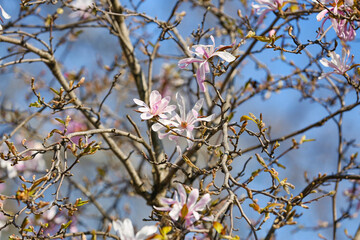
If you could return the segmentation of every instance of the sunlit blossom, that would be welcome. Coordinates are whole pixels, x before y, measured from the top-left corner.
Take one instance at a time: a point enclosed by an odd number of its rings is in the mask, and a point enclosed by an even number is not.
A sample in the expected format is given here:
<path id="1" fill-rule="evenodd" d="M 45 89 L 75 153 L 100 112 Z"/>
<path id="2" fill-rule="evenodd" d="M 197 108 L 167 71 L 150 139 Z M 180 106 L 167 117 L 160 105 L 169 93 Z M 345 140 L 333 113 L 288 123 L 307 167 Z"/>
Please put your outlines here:
<path id="1" fill-rule="evenodd" d="M 257 4 L 252 3 L 252 7 L 260 17 L 259 18 L 258 23 L 262 23 L 267 13 L 272 11 L 276 11 L 280 9 L 281 9 L 284 4 L 283 0 L 256 0 Z"/>
<path id="2" fill-rule="evenodd" d="M 209 61 L 211 61 L 213 57 L 217 56 L 224 60 L 228 62 L 233 62 L 236 58 L 231 54 L 223 50 L 233 47 L 233 45 L 225 46 L 220 46 L 217 48 L 215 48 L 215 41 L 213 36 L 210 36 L 210 38 L 213 43 L 212 45 L 193 45 L 194 52 L 189 50 L 193 54 L 194 54 L 199 58 L 187 58 L 183 59 L 178 62 L 178 66 L 183 69 L 192 63 L 199 63 L 199 66 L 197 70 L 196 75 L 197 81 L 201 91 L 206 91 L 205 84 L 204 85 L 205 77 L 206 73 L 209 73 L 210 71 Z"/>
<path id="3" fill-rule="evenodd" d="M 331 59 L 331 60 L 325 59 L 327 58 L 321 58 L 320 63 L 326 67 L 330 67 L 334 69 L 332 72 L 324 73 L 319 78 L 323 78 L 332 74 L 333 73 L 343 75 L 351 68 L 352 58 L 349 63 L 349 59 L 350 51 L 347 49 L 343 48 L 342 51 L 342 56 L 340 57 L 339 55 L 334 52 L 330 52 L 329 55 Z"/>
<path id="4" fill-rule="evenodd" d="M 204 100 L 202 99 L 198 100 L 193 108 L 186 114 L 186 105 L 184 97 L 179 93 L 176 94 L 178 108 L 179 106 L 180 115 L 176 114 L 169 120 L 161 120 L 160 123 L 157 123 L 152 126 L 152 130 L 158 132 L 160 140 L 168 135 L 170 140 L 177 140 L 179 136 L 177 134 L 186 134 L 187 139 L 189 149 L 193 144 L 192 139 L 193 141 L 193 132 L 196 123 L 201 121 L 210 122 L 213 118 L 214 114 L 207 117 L 200 117 L 199 112 L 203 104 Z M 168 126 L 172 131 L 168 131 L 167 127 L 164 127 L 164 125 Z"/>
<path id="5" fill-rule="evenodd" d="M 130 219 L 127 218 L 123 220 L 125 221 L 121 221 L 119 220 L 113 221 L 113 227 L 117 234 L 120 238 L 122 240 L 144 240 L 153 235 L 157 231 L 157 227 L 155 225 L 151 226 L 144 226 L 138 233 L 134 234 L 134 229 L 132 223 Z"/>
<path id="6" fill-rule="evenodd" d="M 354 28 L 354 22 L 351 22 L 346 19 L 337 18 L 333 18 L 330 14 L 326 17 L 325 16 L 329 13 L 329 9 L 334 15 L 344 16 L 345 17 L 349 15 L 349 13 L 352 13 L 353 11 L 351 7 L 354 3 L 351 1 L 345 1 L 344 3 L 339 6 L 338 0 L 336 0 L 334 6 L 330 7 L 327 9 L 322 10 L 316 17 L 319 22 L 323 19 L 324 19 L 322 23 L 321 28 L 323 30 L 324 25 L 327 20 L 330 19 L 332 26 L 336 33 L 339 38 L 344 41 L 351 41 L 355 39 L 356 33 L 355 29 Z"/>
<path id="7" fill-rule="evenodd" d="M 176 106 L 174 105 L 168 105 L 170 101 L 170 97 L 168 96 L 164 98 L 162 98 L 161 94 L 157 91 L 155 90 L 151 92 L 149 100 L 149 106 L 144 102 L 138 99 L 134 98 L 133 101 L 141 107 L 137 110 L 142 113 L 140 116 L 142 120 L 148 120 L 152 118 L 157 116 L 164 119 L 169 117 L 165 113 L 171 114 L 170 113 L 175 110 Z"/>
<path id="8" fill-rule="evenodd" d="M 185 189 L 181 184 L 177 184 L 177 192 L 174 196 L 174 198 L 161 198 L 160 201 L 165 207 L 153 207 L 157 210 L 162 211 L 169 212 L 169 216 L 175 221 L 179 220 L 179 216 L 180 218 L 185 220 L 186 227 L 192 226 L 194 222 L 200 219 L 200 212 L 204 210 L 206 206 L 211 200 L 210 194 L 205 193 L 198 202 L 199 194 L 199 190 L 195 188 L 192 189 L 188 196 Z M 187 213 L 184 216 L 183 213 Z"/>

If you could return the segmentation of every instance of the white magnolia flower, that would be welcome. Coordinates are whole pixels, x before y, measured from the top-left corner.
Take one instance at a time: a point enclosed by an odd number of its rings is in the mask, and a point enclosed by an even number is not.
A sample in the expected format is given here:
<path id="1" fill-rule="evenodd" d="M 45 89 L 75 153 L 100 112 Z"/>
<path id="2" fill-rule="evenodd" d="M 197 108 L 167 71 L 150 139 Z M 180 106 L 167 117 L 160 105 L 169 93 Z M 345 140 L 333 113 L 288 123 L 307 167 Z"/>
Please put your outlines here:
<path id="1" fill-rule="evenodd" d="M 119 220 L 115 221 L 113 221 L 113 227 L 117 234 L 120 238 L 122 240 L 144 240 L 155 233 L 157 231 L 157 227 L 155 225 L 151 226 L 144 226 L 138 233 L 134 234 L 134 229 L 132 223 L 130 219 L 126 218 L 123 222 Z"/>
<path id="2" fill-rule="evenodd" d="M 342 55 L 341 57 L 337 54 L 334 52 L 330 52 L 329 54 L 331 59 L 330 61 L 325 58 L 320 59 L 320 63 L 326 67 L 330 67 L 334 69 L 332 72 L 324 73 L 319 77 L 320 79 L 328 76 L 332 74 L 333 73 L 341 75 L 345 74 L 351 68 L 351 64 L 352 60 L 351 59 L 349 63 L 347 63 L 349 59 L 350 51 L 344 48 L 342 50 Z"/>
<path id="3" fill-rule="evenodd" d="M 163 119 L 158 120 L 163 124 L 157 123 L 152 126 L 153 131 L 158 132 L 159 139 L 163 139 L 168 135 L 170 140 L 177 140 L 179 136 L 174 133 L 182 134 L 186 134 L 189 149 L 193 144 L 192 140 L 194 139 L 193 132 L 195 128 L 196 123 L 201 122 L 209 122 L 213 120 L 214 116 L 213 114 L 209 116 L 205 117 L 199 116 L 199 112 L 202 107 L 204 100 L 202 99 L 198 100 L 193 108 L 186 114 L 186 105 L 184 97 L 179 93 L 177 93 L 176 96 L 180 114 L 176 114 L 169 120 Z M 164 125 L 168 126 L 171 130 L 171 131 L 166 127 Z"/>
<path id="4" fill-rule="evenodd" d="M 209 62 L 216 56 L 228 62 L 232 62 L 237 58 L 230 53 L 223 50 L 230 48 L 232 48 L 235 43 L 231 44 L 233 45 L 215 47 L 215 41 L 213 36 L 209 36 L 213 44 L 211 45 L 195 45 L 192 47 L 195 51 L 189 50 L 189 52 L 197 56 L 199 58 L 190 57 L 192 58 L 187 58 L 183 59 L 178 62 L 178 66 L 182 69 L 186 68 L 189 64 L 196 63 L 200 63 L 196 73 L 196 77 L 201 91 L 203 92 L 207 91 L 204 83 L 206 74 L 210 72 Z"/>
<path id="5" fill-rule="evenodd" d="M 181 184 L 177 184 L 177 194 L 174 195 L 174 198 L 161 198 L 160 200 L 164 207 L 153 207 L 160 211 L 168 211 L 170 216 L 173 220 L 177 221 L 180 217 L 185 220 L 186 227 L 193 226 L 193 223 L 200 219 L 200 212 L 204 210 L 206 206 L 211 200 L 210 194 L 206 193 L 199 200 L 199 190 L 195 188 L 192 189 L 188 196 L 185 189 Z M 187 211 L 185 211 L 187 215 L 182 215 L 183 213 L 184 206 L 186 206 Z M 205 219 L 212 219 L 212 217 L 208 217 Z"/>
<path id="6" fill-rule="evenodd" d="M 148 120 L 154 117 L 158 116 L 161 118 L 167 118 L 166 113 L 170 114 L 177 107 L 174 105 L 168 105 L 170 101 L 170 97 L 169 96 L 162 98 L 161 94 L 157 91 L 153 90 L 150 95 L 149 102 L 149 106 L 144 102 L 138 99 L 134 98 L 133 101 L 141 107 L 137 110 L 142 113 L 140 117 L 144 120 Z"/>

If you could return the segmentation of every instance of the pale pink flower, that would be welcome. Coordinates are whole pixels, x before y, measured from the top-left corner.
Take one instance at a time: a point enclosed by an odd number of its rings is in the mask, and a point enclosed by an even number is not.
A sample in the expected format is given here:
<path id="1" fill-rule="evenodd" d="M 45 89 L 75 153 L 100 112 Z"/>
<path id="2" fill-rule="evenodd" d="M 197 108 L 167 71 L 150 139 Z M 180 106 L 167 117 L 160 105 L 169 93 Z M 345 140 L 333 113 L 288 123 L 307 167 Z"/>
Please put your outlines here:
<path id="1" fill-rule="evenodd" d="M 174 199 L 168 198 L 160 198 L 160 202 L 166 206 L 162 207 L 154 207 L 156 210 L 169 212 L 169 216 L 176 222 L 180 217 L 185 220 L 185 226 L 187 227 L 192 226 L 194 222 L 198 221 L 200 218 L 200 212 L 204 210 L 206 206 L 211 200 L 210 194 L 205 193 L 198 202 L 199 194 L 199 189 L 193 188 L 188 197 L 184 188 L 181 184 L 177 184 L 177 192 L 174 196 Z M 182 209 L 186 206 L 187 210 L 187 214 L 184 216 L 182 216 Z M 207 219 L 211 219 L 208 216 Z"/>
<path id="2" fill-rule="evenodd" d="M 126 218 L 123 222 L 119 221 L 121 220 L 113 221 L 113 227 L 117 234 L 120 238 L 122 240 L 145 240 L 149 237 L 153 235 L 157 230 L 157 228 L 155 225 L 151 226 L 144 226 L 135 236 L 134 231 L 134 229 L 132 223 L 130 219 Z"/>
<path id="3" fill-rule="evenodd" d="M 260 5 L 252 3 L 252 8 L 254 8 L 257 14 L 260 15 L 258 22 L 258 23 L 262 23 L 267 13 L 272 11 L 276 11 L 282 8 L 283 4 L 284 6 L 283 0 L 257 0 L 255 1 Z"/>
<path id="4" fill-rule="evenodd" d="M 67 132 L 68 134 L 78 132 L 85 131 L 88 129 L 85 119 L 84 119 L 75 113 L 72 113 L 71 116 L 71 121 L 70 121 L 68 126 L 67 127 Z M 72 137 L 71 140 L 76 143 L 79 143 L 79 141 L 82 136 L 74 136 L 76 137 Z"/>
<path id="5" fill-rule="evenodd" d="M 163 119 L 166 119 L 167 117 L 166 113 L 170 114 L 171 112 L 175 110 L 176 106 L 174 105 L 168 105 L 170 101 L 170 97 L 168 96 L 164 98 L 163 99 L 161 95 L 157 90 L 153 90 L 150 95 L 149 102 L 149 106 L 144 102 L 138 99 L 134 98 L 133 100 L 137 105 L 142 106 L 137 110 L 142 113 L 140 116 L 142 120 L 148 120 L 152 118 L 157 116 Z"/>
<path id="6" fill-rule="evenodd" d="M 353 27 L 354 22 L 350 22 L 346 19 L 341 19 L 333 18 L 329 15 L 324 19 L 322 23 L 321 28 L 322 30 L 325 23 L 329 18 L 336 33 L 339 38 L 344 41 L 351 41 L 355 39 L 356 33 L 354 26 Z M 348 14 L 353 12 L 352 8 L 350 7 L 354 4 L 353 3 L 352 1 L 345 1 L 345 4 L 344 4 L 339 7 L 338 4 L 338 0 L 335 0 L 335 5 L 334 7 L 330 7 L 329 9 L 334 15 L 347 16 L 348 16 Z M 316 17 L 317 21 L 321 21 L 329 11 L 327 9 L 323 9 Z"/>
<path id="7" fill-rule="evenodd" d="M 329 54 L 331 59 L 330 61 L 325 58 L 320 59 L 320 63 L 326 67 L 330 67 L 334 69 L 334 71 L 328 73 L 324 73 L 319 77 L 320 79 L 330 75 L 333 73 L 343 75 L 351 68 L 352 58 L 348 64 L 349 59 L 350 51 L 344 48 L 342 50 L 342 54 L 341 59 L 339 55 L 334 52 L 330 52 Z"/>
<path id="8" fill-rule="evenodd" d="M 71 3 L 71 4 L 76 10 L 69 15 L 72 18 L 80 17 L 81 18 L 87 18 L 91 16 L 91 13 L 89 12 L 90 8 L 89 8 L 95 0 L 76 0 Z"/>
<path id="9" fill-rule="evenodd" d="M 228 62 L 232 62 L 236 59 L 233 55 L 223 50 L 231 47 L 234 45 L 226 46 L 220 46 L 217 48 L 215 48 L 215 41 L 213 36 L 210 37 L 213 43 L 212 45 L 193 45 L 194 52 L 189 50 L 193 54 L 200 58 L 187 58 L 183 59 L 178 62 L 178 66 L 182 69 L 186 67 L 192 63 L 200 63 L 196 73 L 196 77 L 201 91 L 206 91 L 205 84 L 204 85 L 205 77 L 206 73 L 210 73 L 209 61 L 211 61 L 213 57 L 217 56 Z"/>
<path id="10" fill-rule="evenodd" d="M 168 135 L 170 140 L 177 140 L 178 137 L 176 133 L 181 134 L 181 135 L 185 132 L 187 139 L 189 149 L 193 145 L 192 141 L 193 137 L 193 131 L 197 122 L 203 121 L 210 122 L 213 118 L 214 114 L 207 117 L 199 117 L 199 111 L 203 104 L 204 100 L 202 99 L 198 100 L 192 110 L 186 113 L 186 106 L 184 97 L 179 93 L 177 93 L 176 96 L 179 109 L 180 115 L 176 114 L 169 120 L 166 119 L 160 120 L 160 123 L 157 123 L 152 126 L 152 129 L 158 133 L 161 140 Z M 171 130 L 170 132 L 167 128 L 162 125 L 167 125 Z M 160 132 L 164 130 L 164 133 Z"/>
<path id="11" fill-rule="evenodd" d="M 12 17 L 10 15 L 6 13 L 4 9 L 3 9 L 1 5 L 0 6 L 1 13 L 0 18 L 1 22 L 4 22 L 2 18 L 1 19 L 1 14 L 5 19 L 9 19 Z M 0 23 L 0 30 L 2 30 L 3 29 Z"/>

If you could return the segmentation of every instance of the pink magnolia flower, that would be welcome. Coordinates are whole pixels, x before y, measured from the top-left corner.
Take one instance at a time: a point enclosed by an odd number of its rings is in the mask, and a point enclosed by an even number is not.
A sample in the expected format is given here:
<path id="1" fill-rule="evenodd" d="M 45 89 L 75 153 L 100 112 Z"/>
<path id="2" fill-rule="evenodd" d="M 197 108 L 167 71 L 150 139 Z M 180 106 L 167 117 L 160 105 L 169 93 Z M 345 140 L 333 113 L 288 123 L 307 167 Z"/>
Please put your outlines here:
<path id="1" fill-rule="evenodd" d="M 87 18 L 91 16 L 91 13 L 89 13 L 89 8 L 95 0 L 76 0 L 70 5 L 79 10 L 77 10 L 69 15 L 72 18 L 80 17 L 81 18 Z"/>
<path id="2" fill-rule="evenodd" d="M 331 59 L 330 61 L 325 58 L 320 59 L 320 63 L 326 67 L 330 67 L 334 69 L 334 71 L 328 73 L 324 73 L 319 77 L 320 79 L 328 76 L 332 74 L 333 73 L 341 75 L 345 74 L 351 67 L 352 58 L 349 63 L 347 63 L 349 59 L 350 51 L 344 48 L 342 50 L 342 54 L 341 59 L 339 55 L 334 52 L 330 52 L 329 54 Z"/>
<path id="3" fill-rule="evenodd" d="M 346 19 L 342 19 L 332 18 L 331 16 L 327 16 L 323 21 L 321 27 L 322 30 L 325 23 L 329 18 L 336 33 L 339 38 L 344 41 L 351 41 L 355 39 L 356 33 L 354 26 L 353 27 L 354 22 L 350 22 Z M 350 0 L 346 1 L 340 6 L 338 6 L 338 0 L 335 0 L 335 6 L 329 8 L 329 9 L 334 15 L 347 16 L 348 16 L 348 14 L 353 12 L 352 8 L 351 7 L 354 3 Z M 318 21 L 321 21 L 329 11 L 327 9 L 323 9 L 316 17 Z"/>
<path id="4" fill-rule="evenodd" d="M 177 93 L 176 96 L 180 113 L 180 115 L 176 114 L 170 120 L 166 119 L 161 119 L 160 122 L 153 125 L 152 128 L 154 131 L 158 132 L 160 140 L 169 135 L 169 140 L 177 140 L 178 136 L 174 133 L 182 134 L 185 132 L 187 139 L 189 149 L 192 146 L 193 132 L 196 123 L 202 121 L 210 122 L 213 118 L 214 114 L 207 117 L 199 117 L 199 111 L 203 104 L 203 99 L 198 100 L 192 110 L 186 113 L 185 99 L 181 94 Z M 171 130 L 170 132 L 164 125 L 167 125 Z M 165 133 L 160 132 L 165 129 Z"/>
<path id="5" fill-rule="evenodd" d="M 256 2 L 260 4 L 260 5 L 252 3 L 252 6 L 255 10 L 258 15 L 260 15 L 258 22 L 258 23 L 262 23 L 267 13 L 272 11 L 276 11 L 282 8 L 284 4 L 283 0 L 256 0 Z"/>
<path id="6" fill-rule="evenodd" d="M 144 120 L 148 120 L 154 117 L 158 116 L 164 119 L 168 116 L 164 113 L 170 113 L 175 110 L 176 106 L 174 105 L 168 105 L 170 101 L 170 97 L 168 96 L 164 98 L 162 98 L 161 94 L 157 91 L 155 90 L 151 92 L 149 102 L 150 107 L 144 102 L 138 99 L 134 98 L 133 100 L 137 105 L 142 106 L 137 110 L 142 113 L 140 117 Z"/>
<path id="7" fill-rule="evenodd" d="M 88 129 L 85 119 L 84 119 L 78 115 L 77 116 L 75 112 L 73 113 L 71 113 L 71 121 L 70 121 L 68 126 L 67 127 L 67 132 L 68 134 L 71 133 L 85 131 Z M 82 138 L 82 136 L 74 136 L 76 137 L 72 137 L 71 140 L 76 143 L 79 143 L 80 138 Z"/>
<path id="8" fill-rule="evenodd" d="M 9 19 L 12 17 L 10 15 L 6 13 L 4 9 L 3 9 L 1 5 L 0 6 L 1 14 L 5 19 Z M 0 19 L 2 23 L 3 21 L 3 20 L 0 15 Z M 0 30 L 2 30 L 3 29 L 0 23 Z"/>
<path id="9" fill-rule="evenodd" d="M 122 240 L 146 240 L 147 238 L 151 236 L 157 231 L 157 227 L 155 225 L 151 226 L 144 226 L 135 236 L 134 231 L 134 229 L 132 223 L 130 219 L 126 218 L 123 222 L 119 221 L 121 220 L 113 221 L 113 227 L 116 232 L 120 238 Z"/>
<path id="10" fill-rule="evenodd" d="M 211 61 L 213 57 L 217 56 L 228 62 L 232 62 L 236 59 L 233 55 L 225 51 L 224 50 L 233 46 L 234 45 L 226 46 L 220 46 L 219 48 L 215 48 L 215 41 L 213 36 L 210 37 L 213 43 L 212 45 L 194 45 L 195 52 L 188 50 L 193 54 L 200 58 L 187 58 L 183 59 L 178 62 L 178 66 L 182 69 L 186 67 L 192 63 L 200 63 L 196 73 L 196 77 L 201 91 L 207 91 L 204 84 L 205 78 L 205 74 L 210 72 L 209 61 Z"/>
<path id="11" fill-rule="evenodd" d="M 188 197 L 184 188 L 181 184 L 177 184 L 177 194 L 175 194 L 174 199 L 168 198 L 160 198 L 160 202 L 167 206 L 163 207 L 154 207 L 156 210 L 169 212 L 169 216 L 176 222 L 180 217 L 185 220 L 185 226 L 187 227 L 192 226 L 194 222 L 200 219 L 200 211 L 203 211 L 206 206 L 211 200 L 210 194 L 205 193 L 198 202 L 199 194 L 199 189 L 193 188 Z M 182 211 L 186 205 L 187 211 Z M 186 212 L 185 216 L 182 215 L 182 212 Z"/>

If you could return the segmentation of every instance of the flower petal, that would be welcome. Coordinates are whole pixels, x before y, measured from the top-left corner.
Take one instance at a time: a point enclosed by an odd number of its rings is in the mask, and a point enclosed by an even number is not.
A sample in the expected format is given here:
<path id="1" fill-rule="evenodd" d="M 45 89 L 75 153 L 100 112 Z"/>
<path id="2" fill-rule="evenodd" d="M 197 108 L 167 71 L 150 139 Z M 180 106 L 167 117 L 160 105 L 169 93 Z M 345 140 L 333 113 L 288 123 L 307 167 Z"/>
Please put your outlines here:
<path id="1" fill-rule="evenodd" d="M 169 215 L 173 220 L 177 221 L 179 218 L 181 210 L 181 208 L 179 204 L 175 204 L 172 209 L 169 213 Z"/>
<path id="2" fill-rule="evenodd" d="M 145 226 L 136 234 L 135 239 L 138 240 L 144 240 L 148 237 L 152 235 L 157 231 L 157 227 L 155 225 L 153 226 Z"/>
<path id="3" fill-rule="evenodd" d="M 317 21 L 321 21 L 328 12 L 328 11 L 329 10 L 326 9 L 322 10 L 319 14 L 318 13 L 316 17 Z"/>
<path id="4" fill-rule="evenodd" d="M 177 186 L 177 190 L 180 197 L 180 202 L 183 206 L 186 202 L 186 194 L 187 196 L 185 189 L 182 184 L 178 183 Z"/>
<path id="5" fill-rule="evenodd" d="M 225 51 L 219 51 L 221 52 L 216 52 L 212 55 L 215 56 L 215 55 L 217 56 L 228 62 L 232 62 L 237 58 L 232 55 L 232 54 Z"/>
<path id="6" fill-rule="evenodd" d="M 10 19 L 12 17 L 10 15 L 6 13 L 4 9 L 0 6 L 1 13 L 4 18 L 6 19 Z"/>
<path id="7" fill-rule="evenodd" d="M 201 60 L 196 58 L 187 58 L 180 60 L 178 63 L 178 67 L 183 69 L 184 68 L 188 66 L 188 65 L 192 63 L 199 62 L 199 63 L 204 61 L 205 60 Z"/>
<path id="8" fill-rule="evenodd" d="M 134 98 L 133 100 L 135 103 L 136 104 L 140 106 L 147 107 L 147 104 L 144 102 L 138 99 Z"/>
<path id="9" fill-rule="evenodd" d="M 179 109 L 180 113 L 180 117 L 181 121 L 184 121 L 186 117 L 185 108 L 185 101 L 181 93 L 178 92 L 176 95 L 177 102 Z"/>
<path id="10" fill-rule="evenodd" d="M 154 117 L 153 115 L 148 112 L 144 112 L 146 113 L 142 113 L 140 116 L 140 118 L 144 120 L 148 120 Z"/>
<path id="11" fill-rule="evenodd" d="M 157 90 L 153 90 L 150 95 L 149 100 L 150 108 L 152 108 L 154 104 L 158 103 L 157 102 L 161 101 L 162 98 L 161 95 Z"/>
<path id="12" fill-rule="evenodd" d="M 203 63 L 202 63 L 197 70 L 196 75 L 197 81 L 201 91 L 204 92 L 206 91 L 205 85 L 204 83 L 205 79 L 206 65 L 205 67 Z"/>
<path id="13" fill-rule="evenodd" d="M 202 211 L 205 207 L 210 201 L 211 199 L 210 194 L 206 193 L 208 194 L 203 195 L 201 199 L 198 201 L 194 207 L 194 211 Z"/>
<path id="14" fill-rule="evenodd" d="M 193 110 L 197 112 L 199 112 L 199 111 L 201 108 L 204 102 L 204 98 L 203 100 L 202 98 L 198 100 L 192 109 Z"/>
<path id="15" fill-rule="evenodd" d="M 199 190 L 195 188 L 190 192 L 190 193 L 188 197 L 187 205 L 189 210 L 189 212 L 191 215 L 190 211 L 195 210 L 193 209 L 199 196 Z"/>
<path id="16" fill-rule="evenodd" d="M 125 218 L 127 219 L 124 219 L 122 226 L 122 232 L 125 237 L 124 236 L 125 240 L 127 237 L 130 238 L 134 238 L 134 230 L 131 220 L 129 218 Z"/>

